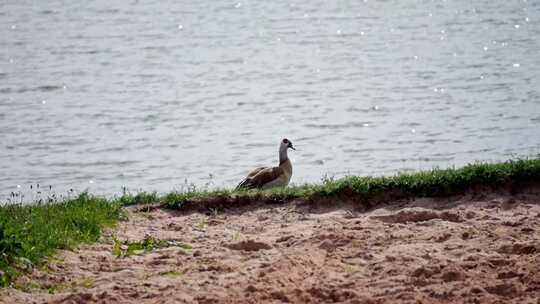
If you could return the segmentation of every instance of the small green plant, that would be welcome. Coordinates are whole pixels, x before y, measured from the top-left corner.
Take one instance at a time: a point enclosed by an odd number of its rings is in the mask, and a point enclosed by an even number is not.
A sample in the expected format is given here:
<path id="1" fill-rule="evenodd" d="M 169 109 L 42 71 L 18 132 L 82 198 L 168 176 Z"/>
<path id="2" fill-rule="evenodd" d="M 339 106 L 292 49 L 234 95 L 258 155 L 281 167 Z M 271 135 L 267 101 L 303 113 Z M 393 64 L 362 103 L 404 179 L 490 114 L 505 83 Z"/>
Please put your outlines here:
<path id="1" fill-rule="evenodd" d="M 94 281 L 91 277 L 88 277 L 84 278 L 78 282 L 77 281 L 77 285 L 83 288 L 91 288 L 94 282 Z"/>
<path id="2" fill-rule="evenodd" d="M 207 226 L 207 220 L 204 218 L 202 218 L 196 226 L 199 230 L 205 230 Z"/>
<path id="3" fill-rule="evenodd" d="M 192 249 L 191 245 L 181 242 L 174 240 L 163 240 L 157 239 L 147 234 L 142 241 L 129 241 L 121 242 L 114 238 L 113 244 L 112 253 L 115 257 L 120 258 L 129 257 L 133 255 L 143 254 L 152 251 L 156 249 L 164 248 L 173 246 L 177 246 L 185 250 L 189 250 Z"/>
<path id="4" fill-rule="evenodd" d="M 122 255 L 121 243 L 116 238 L 113 240 L 113 244 L 112 253 L 115 257 L 120 258 Z"/>
<path id="5" fill-rule="evenodd" d="M 160 275 L 172 277 L 178 277 L 184 275 L 184 273 L 179 271 L 173 270 L 169 270 L 171 271 L 167 271 L 159 273 Z"/>
<path id="6" fill-rule="evenodd" d="M 192 248 L 192 246 L 186 243 L 181 242 L 177 245 L 181 248 L 185 250 L 191 250 Z"/>
<path id="7" fill-rule="evenodd" d="M 210 207 L 212 208 L 209 208 L 211 215 L 211 216 L 216 217 L 219 215 L 219 208 L 215 207 Z"/>
<path id="8" fill-rule="evenodd" d="M 356 272 L 355 268 L 352 266 L 347 264 L 346 263 L 343 267 L 344 270 L 349 273 L 353 273 Z"/>
<path id="9" fill-rule="evenodd" d="M 240 239 L 241 235 L 242 234 L 238 231 L 237 231 L 233 234 L 233 238 L 232 236 L 233 241 L 236 241 Z"/>

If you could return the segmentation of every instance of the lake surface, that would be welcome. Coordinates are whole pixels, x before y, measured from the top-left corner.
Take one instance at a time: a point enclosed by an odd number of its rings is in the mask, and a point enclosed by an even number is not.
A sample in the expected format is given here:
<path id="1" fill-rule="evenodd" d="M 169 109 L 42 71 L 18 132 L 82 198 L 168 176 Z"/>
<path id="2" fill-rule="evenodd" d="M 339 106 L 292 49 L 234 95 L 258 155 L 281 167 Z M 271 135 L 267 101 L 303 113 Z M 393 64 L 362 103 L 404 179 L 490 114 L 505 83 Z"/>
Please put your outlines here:
<path id="1" fill-rule="evenodd" d="M 52 1 L 3 0 L 0 14 L 0 200 L 6 199 L 12 191 L 28 192 L 31 184 L 62 194 L 70 189 L 108 195 L 121 193 L 121 188 L 163 192 L 182 189 L 190 182 L 200 187 L 233 187 L 253 166 L 277 164 L 278 143 L 284 136 L 292 140 L 298 150 L 290 153 L 294 168 L 292 183 L 319 182 L 323 176 L 379 175 L 437 167 L 459 166 L 473 161 L 495 161 L 540 154 L 540 1 L 324 1 L 320 0 L 264 1 Z"/>

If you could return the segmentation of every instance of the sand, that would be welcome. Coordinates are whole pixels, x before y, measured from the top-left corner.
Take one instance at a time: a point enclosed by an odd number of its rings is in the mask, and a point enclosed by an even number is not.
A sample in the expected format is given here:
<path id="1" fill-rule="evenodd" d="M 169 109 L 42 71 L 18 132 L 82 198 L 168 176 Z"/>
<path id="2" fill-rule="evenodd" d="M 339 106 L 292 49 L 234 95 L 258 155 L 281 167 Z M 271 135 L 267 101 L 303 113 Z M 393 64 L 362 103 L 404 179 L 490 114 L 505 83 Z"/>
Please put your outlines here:
<path id="1" fill-rule="evenodd" d="M 389 203 L 361 213 L 347 202 L 330 202 L 314 204 L 295 202 L 279 205 L 258 204 L 206 214 L 196 212 L 186 213 L 158 208 L 143 209 L 131 208 L 126 219 L 116 229 L 106 232 L 98 243 L 81 247 L 77 252 L 62 251 L 46 269 L 36 270 L 18 279 L 16 288 L 0 290 L 1 303 L 334 303 L 540 303 L 540 190 L 530 190 L 513 196 L 497 193 L 469 195 L 440 199 L 422 198 Z M 170 240 L 171 246 L 132 256 L 119 258 L 113 255 L 113 237 L 122 240 L 141 240 L 147 234 L 162 240 Z M 189 244 L 192 249 L 177 246 L 178 241 Z"/>

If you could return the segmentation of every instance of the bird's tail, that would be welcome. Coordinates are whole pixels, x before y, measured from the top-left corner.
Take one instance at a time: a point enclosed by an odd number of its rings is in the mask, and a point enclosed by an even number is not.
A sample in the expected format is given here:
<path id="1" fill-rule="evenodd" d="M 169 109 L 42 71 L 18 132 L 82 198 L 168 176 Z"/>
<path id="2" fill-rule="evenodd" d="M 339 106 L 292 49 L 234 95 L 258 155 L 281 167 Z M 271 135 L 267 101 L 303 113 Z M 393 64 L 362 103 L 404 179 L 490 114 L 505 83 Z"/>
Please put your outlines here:
<path id="1" fill-rule="evenodd" d="M 249 189 L 250 187 L 250 183 L 251 179 L 247 178 L 243 180 L 236 186 L 235 191 L 236 191 L 244 189 Z"/>

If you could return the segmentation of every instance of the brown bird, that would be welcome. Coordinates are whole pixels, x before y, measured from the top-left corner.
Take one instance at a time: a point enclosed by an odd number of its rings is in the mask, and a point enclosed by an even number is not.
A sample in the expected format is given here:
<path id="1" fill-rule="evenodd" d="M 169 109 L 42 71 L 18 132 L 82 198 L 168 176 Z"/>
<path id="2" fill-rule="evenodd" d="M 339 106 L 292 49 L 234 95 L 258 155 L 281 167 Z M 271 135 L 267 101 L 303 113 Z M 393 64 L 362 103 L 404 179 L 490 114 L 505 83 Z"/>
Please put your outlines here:
<path id="1" fill-rule="evenodd" d="M 250 172 L 245 179 L 240 182 L 236 188 L 236 190 L 243 189 L 259 188 L 264 189 L 287 186 L 292 176 L 292 165 L 287 154 L 287 150 L 290 149 L 296 150 L 293 146 L 291 141 L 286 138 L 281 141 L 279 149 L 279 166 L 275 167 L 259 167 Z"/>

